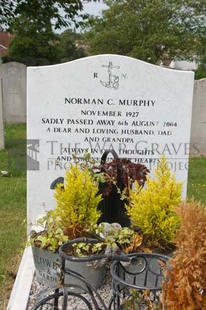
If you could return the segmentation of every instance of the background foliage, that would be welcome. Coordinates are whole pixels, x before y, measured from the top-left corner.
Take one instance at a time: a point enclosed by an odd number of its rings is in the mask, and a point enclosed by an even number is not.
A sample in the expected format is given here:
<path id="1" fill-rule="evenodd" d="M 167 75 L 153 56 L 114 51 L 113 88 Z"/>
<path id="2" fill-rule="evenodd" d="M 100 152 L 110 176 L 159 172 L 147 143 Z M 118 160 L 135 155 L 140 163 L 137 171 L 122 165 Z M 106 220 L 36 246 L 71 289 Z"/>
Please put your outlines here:
<path id="1" fill-rule="evenodd" d="M 1 1 L 0 12 L 2 15 L 2 19 L 0 25 L 2 29 L 7 29 L 15 35 L 9 48 L 9 53 L 8 57 L 4 58 L 4 61 L 17 61 L 29 65 L 46 65 L 53 64 L 78 58 L 84 56 L 81 49 L 77 49 L 75 45 L 76 35 L 72 30 L 68 30 L 63 34 L 59 35 L 53 30 L 73 25 L 73 27 L 78 27 L 86 17 L 86 14 L 82 14 L 83 4 L 81 0 L 67 1 L 38 1 L 40 0 L 30 1 L 20 0 L 18 1 Z"/>
<path id="2" fill-rule="evenodd" d="M 118 54 L 124 54 L 151 62 L 156 63 L 163 55 L 174 56 L 178 54 L 181 56 L 188 56 L 188 51 L 194 52 L 194 48 L 200 48 L 200 39 L 204 39 L 205 29 L 205 1 L 198 1 L 198 5 L 193 2 L 195 1 L 173 0 L 166 1 L 162 0 L 155 1 L 145 0 L 131 0 L 127 1 L 121 0 L 106 0 L 109 9 L 104 11 L 102 18 L 95 18 L 93 21 L 93 26 L 90 33 L 90 39 L 91 51 L 94 53 L 107 53 L 109 49 Z"/>
<path id="3" fill-rule="evenodd" d="M 103 11 L 102 19 L 98 17 L 91 19 L 90 31 L 85 36 L 87 42 L 90 47 L 90 54 L 97 54 L 112 53 L 130 56 L 136 58 L 155 64 L 165 61 L 174 57 L 186 59 L 192 59 L 195 55 L 205 67 L 205 51 L 202 46 L 205 46 L 206 26 L 206 11 L 205 0 L 196 1 L 184 0 L 159 0 L 155 1 L 147 0 L 104 0 L 110 9 Z"/>
<path id="4" fill-rule="evenodd" d="M 84 13 L 80 12 L 83 10 L 83 0 L 61 0 L 57 1 L 53 0 L 0 0 L 0 10 L 1 20 L 0 25 L 2 29 L 8 28 L 13 24 L 13 20 L 21 15 L 25 15 L 30 16 L 31 20 L 38 19 L 40 23 L 52 23 L 53 29 L 59 29 L 63 27 L 70 26 L 72 21 L 75 23 L 76 21 L 75 19 L 77 15 L 83 19 L 86 17 Z M 93 2 L 97 0 L 92 0 Z M 91 0 L 88 0 L 89 3 Z"/>
<path id="5" fill-rule="evenodd" d="M 122 0 L 105 0 L 108 9 L 104 10 L 102 17 L 93 17 L 87 20 L 88 16 L 83 10 L 83 0 L 58 1 L 50 0 L 16 0 L 10 1 L 0 0 L 0 12 L 1 16 L 0 29 L 6 29 L 15 34 L 15 38 L 9 51 L 9 58 L 3 61 L 13 60 L 22 62 L 29 65 L 39 65 L 52 64 L 75 59 L 88 55 L 84 50 L 75 47 L 80 35 L 70 29 L 84 26 L 84 44 L 89 50 L 89 55 L 110 53 L 131 56 L 155 64 L 166 63 L 172 59 L 193 59 L 198 61 L 199 67 L 196 73 L 196 78 L 202 78 L 206 76 L 206 40 L 206 9 L 205 0 L 194 1 L 190 0 Z M 57 35 L 56 30 L 64 29 L 69 30 L 62 36 Z"/>

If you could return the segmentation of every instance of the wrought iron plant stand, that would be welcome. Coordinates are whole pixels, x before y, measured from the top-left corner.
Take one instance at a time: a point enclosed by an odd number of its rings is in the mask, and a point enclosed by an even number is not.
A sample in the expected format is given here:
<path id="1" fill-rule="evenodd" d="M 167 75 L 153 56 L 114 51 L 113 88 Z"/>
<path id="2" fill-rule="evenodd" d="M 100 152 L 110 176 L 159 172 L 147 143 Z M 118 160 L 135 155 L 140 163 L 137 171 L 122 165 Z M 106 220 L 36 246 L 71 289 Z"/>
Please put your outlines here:
<path id="1" fill-rule="evenodd" d="M 60 256 L 60 270 L 62 289 L 58 288 L 51 294 L 44 298 L 35 305 L 31 310 L 64 310 L 71 309 L 71 303 L 75 303 L 73 299 L 80 301 L 83 306 L 81 309 L 96 310 L 111 310 L 130 309 L 128 308 L 122 308 L 124 301 L 130 299 L 134 291 L 141 293 L 149 290 L 151 299 L 155 302 L 158 301 L 159 295 L 161 291 L 161 284 L 163 277 L 162 265 L 166 264 L 169 257 L 163 255 L 151 253 L 135 253 L 127 255 L 123 253 L 117 254 L 103 254 L 87 257 L 77 258 L 69 256 L 65 253 L 68 246 L 71 246 L 71 243 L 82 242 L 82 238 L 79 238 L 62 245 L 59 252 Z M 66 262 L 72 260 L 90 262 L 105 259 L 111 261 L 110 271 L 112 278 L 112 291 L 110 300 L 108 305 L 106 305 L 102 297 L 96 289 L 80 274 L 68 268 Z M 99 240 L 87 238 L 84 242 L 95 243 Z M 78 280 L 75 284 L 67 283 L 70 278 Z M 140 301 L 143 307 L 139 309 L 148 309 L 144 307 L 144 301 Z M 74 309 L 79 309 L 77 304 Z"/>

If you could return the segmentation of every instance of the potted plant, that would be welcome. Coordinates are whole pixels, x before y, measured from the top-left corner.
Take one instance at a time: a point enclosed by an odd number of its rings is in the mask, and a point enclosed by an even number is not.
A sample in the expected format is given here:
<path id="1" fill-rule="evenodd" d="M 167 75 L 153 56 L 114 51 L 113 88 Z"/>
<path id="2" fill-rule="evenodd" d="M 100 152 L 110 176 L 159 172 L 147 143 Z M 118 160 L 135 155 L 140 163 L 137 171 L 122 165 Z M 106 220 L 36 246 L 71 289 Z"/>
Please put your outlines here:
<path id="1" fill-rule="evenodd" d="M 98 226 L 94 226 L 95 230 L 91 234 L 97 238 L 92 240 L 92 242 L 84 242 L 87 240 L 91 240 L 90 238 L 77 238 L 63 244 L 62 249 L 66 249 L 65 252 L 69 257 L 75 257 L 69 259 L 74 260 L 80 258 L 84 259 L 89 255 L 91 256 L 100 254 L 108 254 L 108 257 L 102 260 L 93 262 L 95 266 L 100 266 L 108 259 L 110 255 L 121 253 L 123 255 L 135 252 L 142 250 L 142 236 L 129 227 L 121 227 L 121 225 L 117 223 L 111 223 L 101 222 Z"/>
<path id="2" fill-rule="evenodd" d="M 129 195 L 132 185 L 136 181 L 140 187 L 143 187 L 146 180 L 146 177 L 149 171 L 145 165 L 133 162 L 129 159 L 122 158 L 118 158 L 118 157 L 114 149 L 110 150 L 106 150 L 102 156 L 100 166 L 94 165 L 93 169 L 100 173 L 102 177 L 99 183 L 99 192 L 103 198 L 99 205 L 99 209 L 101 210 L 102 214 L 98 222 L 107 222 L 111 223 L 113 222 L 117 222 L 123 226 L 130 226 L 130 219 L 126 213 L 125 204 L 128 204 L 129 200 Z M 106 159 L 110 153 L 112 154 L 113 158 L 110 162 Z"/>
<path id="3" fill-rule="evenodd" d="M 154 178 L 147 177 L 147 186 L 144 188 L 139 185 L 138 182 L 135 182 L 135 190 L 130 191 L 130 196 L 129 205 L 126 206 L 128 216 L 130 217 L 132 225 L 140 230 L 143 236 L 144 241 L 142 242 L 148 247 L 150 247 L 153 252 L 167 254 L 172 251 L 174 247 L 173 240 L 176 231 L 180 224 L 180 220 L 176 210 L 181 201 L 182 187 L 182 182 L 176 181 L 175 176 L 168 167 L 166 159 L 164 155 L 160 160 L 157 167 L 154 172 Z"/>
<path id="4" fill-rule="evenodd" d="M 43 283 L 53 287 L 57 286 L 58 282 L 57 269 L 58 267 L 57 260 L 59 256 L 58 251 L 59 247 L 65 242 L 80 237 L 87 237 L 88 233 L 97 222 L 101 214 L 100 210 L 98 210 L 98 205 L 102 198 L 100 194 L 98 194 L 99 189 L 88 167 L 81 168 L 81 166 L 76 163 L 70 166 L 66 172 L 64 184 L 57 184 L 54 195 L 57 203 L 55 209 L 47 212 L 45 216 L 37 221 L 42 228 L 39 232 L 33 231 L 30 237 L 29 243 L 33 246 L 33 251 L 35 266 L 41 268 L 36 270 L 37 278 Z"/>

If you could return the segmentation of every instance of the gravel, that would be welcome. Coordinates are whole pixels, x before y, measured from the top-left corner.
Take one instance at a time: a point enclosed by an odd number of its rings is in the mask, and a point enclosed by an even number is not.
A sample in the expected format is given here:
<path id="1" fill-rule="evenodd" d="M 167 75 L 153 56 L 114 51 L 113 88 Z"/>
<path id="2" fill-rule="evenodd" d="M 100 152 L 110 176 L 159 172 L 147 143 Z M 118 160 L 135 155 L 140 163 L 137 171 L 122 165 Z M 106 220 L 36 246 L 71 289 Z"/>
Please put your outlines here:
<path id="1" fill-rule="evenodd" d="M 50 289 L 46 286 L 38 282 L 34 276 L 27 308 L 27 310 L 30 310 L 43 298 L 53 293 L 54 289 Z M 109 303 L 110 299 L 112 295 L 112 282 L 109 267 L 109 265 L 106 270 L 106 272 L 104 280 L 101 286 L 97 291 L 99 295 L 100 295 L 106 306 L 107 307 Z M 83 310 L 87 309 L 84 302 L 78 298 L 73 296 L 69 296 L 68 299 L 68 303 L 67 310 Z M 87 294 L 85 293 L 81 296 L 86 297 L 91 303 L 91 297 Z M 47 305 L 42 308 L 43 310 L 46 309 L 51 309 L 51 305 Z M 104 310 L 104 305 L 103 307 L 100 301 L 98 303 L 102 310 L 103 308 Z M 60 310 L 62 309 L 61 305 L 58 309 Z M 61 304 L 61 300 L 60 298 L 60 302 Z M 97 296 L 96 299 L 98 300 Z"/>

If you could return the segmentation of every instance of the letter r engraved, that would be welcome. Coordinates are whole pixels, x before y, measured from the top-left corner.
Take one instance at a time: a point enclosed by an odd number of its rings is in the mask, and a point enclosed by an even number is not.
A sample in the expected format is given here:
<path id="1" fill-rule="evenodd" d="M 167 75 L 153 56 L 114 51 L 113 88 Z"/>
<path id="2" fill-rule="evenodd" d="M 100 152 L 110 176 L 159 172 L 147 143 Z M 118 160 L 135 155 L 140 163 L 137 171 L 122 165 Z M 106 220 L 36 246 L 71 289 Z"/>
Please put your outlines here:
<path id="1" fill-rule="evenodd" d="M 98 74 L 96 73 L 94 73 L 94 78 L 98 78 Z"/>

